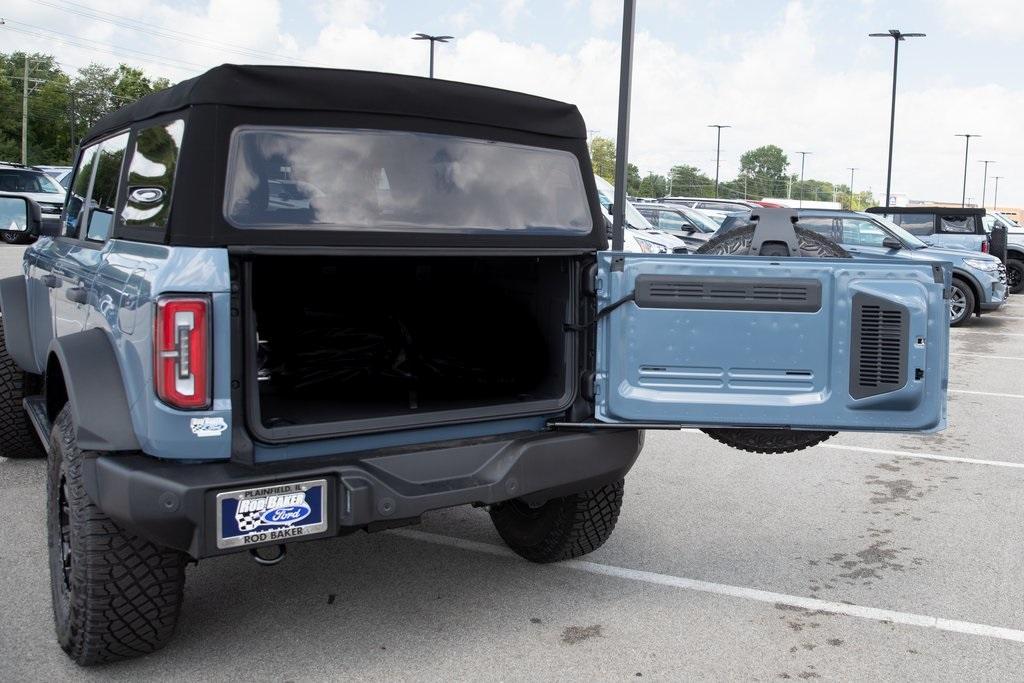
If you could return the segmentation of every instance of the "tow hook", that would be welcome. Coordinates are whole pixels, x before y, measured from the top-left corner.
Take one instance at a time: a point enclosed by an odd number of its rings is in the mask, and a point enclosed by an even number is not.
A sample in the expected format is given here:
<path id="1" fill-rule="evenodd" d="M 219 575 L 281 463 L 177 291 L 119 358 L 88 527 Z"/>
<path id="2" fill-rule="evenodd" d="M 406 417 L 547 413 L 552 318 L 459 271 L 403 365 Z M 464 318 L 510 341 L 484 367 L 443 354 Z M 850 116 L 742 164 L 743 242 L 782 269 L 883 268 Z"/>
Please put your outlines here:
<path id="1" fill-rule="evenodd" d="M 250 553 L 254 561 L 258 564 L 264 566 L 272 566 L 281 562 L 286 557 L 286 548 L 284 544 L 280 544 L 273 546 L 267 546 L 250 549 Z"/>

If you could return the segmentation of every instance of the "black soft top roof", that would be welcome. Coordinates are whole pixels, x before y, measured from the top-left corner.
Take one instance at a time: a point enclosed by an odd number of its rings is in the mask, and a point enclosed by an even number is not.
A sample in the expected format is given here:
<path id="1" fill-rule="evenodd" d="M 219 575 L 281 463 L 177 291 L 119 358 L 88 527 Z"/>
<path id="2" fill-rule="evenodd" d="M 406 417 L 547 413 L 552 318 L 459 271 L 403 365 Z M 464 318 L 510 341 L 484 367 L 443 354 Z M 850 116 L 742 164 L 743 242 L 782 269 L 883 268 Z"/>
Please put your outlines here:
<path id="1" fill-rule="evenodd" d="M 566 138 L 586 139 L 587 132 L 581 115 L 575 105 L 515 92 L 464 83 L 410 76 L 362 71 L 286 66 L 256 66 L 224 64 L 167 89 L 147 96 L 100 119 L 87 134 L 86 141 L 124 128 L 134 123 L 197 105 L 219 105 L 283 110 L 330 111 L 406 116 L 482 125 Z"/>
<path id="2" fill-rule="evenodd" d="M 972 216 L 970 215 L 983 216 L 987 214 L 985 208 L 948 207 L 944 206 L 900 206 L 898 207 L 875 207 L 867 208 L 865 212 L 877 214 L 939 214 L 947 216 Z"/>

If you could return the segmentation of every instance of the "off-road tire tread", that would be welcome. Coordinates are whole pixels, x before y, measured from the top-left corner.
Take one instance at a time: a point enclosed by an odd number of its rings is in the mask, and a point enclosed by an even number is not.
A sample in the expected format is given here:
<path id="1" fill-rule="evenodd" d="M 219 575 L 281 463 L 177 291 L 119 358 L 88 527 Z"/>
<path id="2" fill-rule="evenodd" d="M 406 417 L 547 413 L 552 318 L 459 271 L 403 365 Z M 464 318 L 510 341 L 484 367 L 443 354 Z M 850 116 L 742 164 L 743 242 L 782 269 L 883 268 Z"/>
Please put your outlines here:
<path id="1" fill-rule="evenodd" d="M 174 634 L 182 600 L 187 557 L 179 552 L 160 547 L 121 528 L 91 502 L 82 482 L 82 462 L 85 455 L 77 447 L 73 420 L 69 407 L 65 406 L 56 420 L 51 437 L 51 457 L 48 483 L 50 524 L 51 582 L 54 593 L 54 609 L 59 645 L 80 665 L 104 664 L 148 654 L 165 646 Z M 61 619 L 58 592 L 63 589 L 63 579 L 52 557 L 60 554 L 59 543 L 53 534 L 56 529 L 53 518 L 57 504 L 53 498 L 59 485 L 62 459 L 67 480 L 72 543 L 71 598 L 65 618 Z"/>
<path id="2" fill-rule="evenodd" d="M 712 438 L 731 447 L 754 453 L 769 454 L 791 453 L 815 446 L 829 439 L 837 433 L 833 431 L 823 431 L 739 429 L 708 429 L 701 430 Z"/>
<path id="3" fill-rule="evenodd" d="M 753 225 L 732 230 L 722 235 L 717 235 L 696 250 L 696 254 L 727 255 L 748 255 L 753 242 L 755 227 Z M 850 254 L 837 243 L 813 231 L 796 226 L 795 230 L 801 257 L 844 258 L 851 258 Z"/>
<path id="4" fill-rule="evenodd" d="M 36 377 L 20 369 L 7 352 L 3 326 L 0 322 L 0 456 L 15 459 L 40 458 L 45 457 L 46 453 L 23 406 L 23 400 L 29 393 Z"/>
<path id="5" fill-rule="evenodd" d="M 551 563 L 580 557 L 598 549 L 607 541 L 616 526 L 624 497 L 624 479 L 602 487 L 546 502 L 548 520 L 552 526 L 540 542 L 529 545 L 521 544 L 510 532 L 515 525 L 524 523 L 523 519 L 510 504 L 494 506 L 491 510 L 491 518 L 499 534 L 512 550 L 529 561 L 540 563 Z"/>

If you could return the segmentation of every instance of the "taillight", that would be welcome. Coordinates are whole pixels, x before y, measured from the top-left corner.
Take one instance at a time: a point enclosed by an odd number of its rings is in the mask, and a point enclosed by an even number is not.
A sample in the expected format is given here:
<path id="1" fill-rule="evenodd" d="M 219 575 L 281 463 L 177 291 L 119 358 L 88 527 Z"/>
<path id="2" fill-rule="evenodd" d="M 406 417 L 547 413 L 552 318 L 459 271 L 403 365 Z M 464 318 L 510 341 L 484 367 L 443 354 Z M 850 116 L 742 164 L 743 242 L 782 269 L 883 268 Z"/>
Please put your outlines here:
<path id="1" fill-rule="evenodd" d="M 210 380 L 209 299 L 200 297 L 178 297 L 168 296 L 157 299 L 154 341 L 154 372 L 156 393 L 161 400 L 174 407 L 185 409 L 202 409 L 210 406 Z"/>
<path id="2" fill-rule="evenodd" d="M 989 253 L 990 247 L 988 242 L 987 239 L 982 241 L 981 246 L 981 251 L 984 253 Z"/>

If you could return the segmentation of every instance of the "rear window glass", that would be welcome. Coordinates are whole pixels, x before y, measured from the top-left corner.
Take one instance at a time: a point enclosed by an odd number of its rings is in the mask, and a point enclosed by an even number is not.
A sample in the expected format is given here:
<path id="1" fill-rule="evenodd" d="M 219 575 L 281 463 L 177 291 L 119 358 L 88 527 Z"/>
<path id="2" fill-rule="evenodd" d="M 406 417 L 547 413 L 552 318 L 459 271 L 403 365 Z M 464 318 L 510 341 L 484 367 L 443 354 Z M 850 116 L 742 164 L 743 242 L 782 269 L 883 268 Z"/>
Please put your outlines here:
<path id="1" fill-rule="evenodd" d="M 237 228 L 289 227 L 354 230 L 456 232 L 504 231 L 589 233 L 593 226 L 577 157 L 563 151 L 443 135 L 375 130 L 243 127 L 233 133 L 229 158 L 224 215 Z"/>
<path id="2" fill-rule="evenodd" d="M 942 215 L 940 218 L 941 231 L 945 233 L 954 233 L 971 234 L 975 233 L 975 225 L 973 216 Z"/>
<path id="3" fill-rule="evenodd" d="M 930 235 L 934 234 L 935 228 L 935 214 L 907 214 L 897 214 L 898 220 L 898 224 L 913 235 Z"/>

